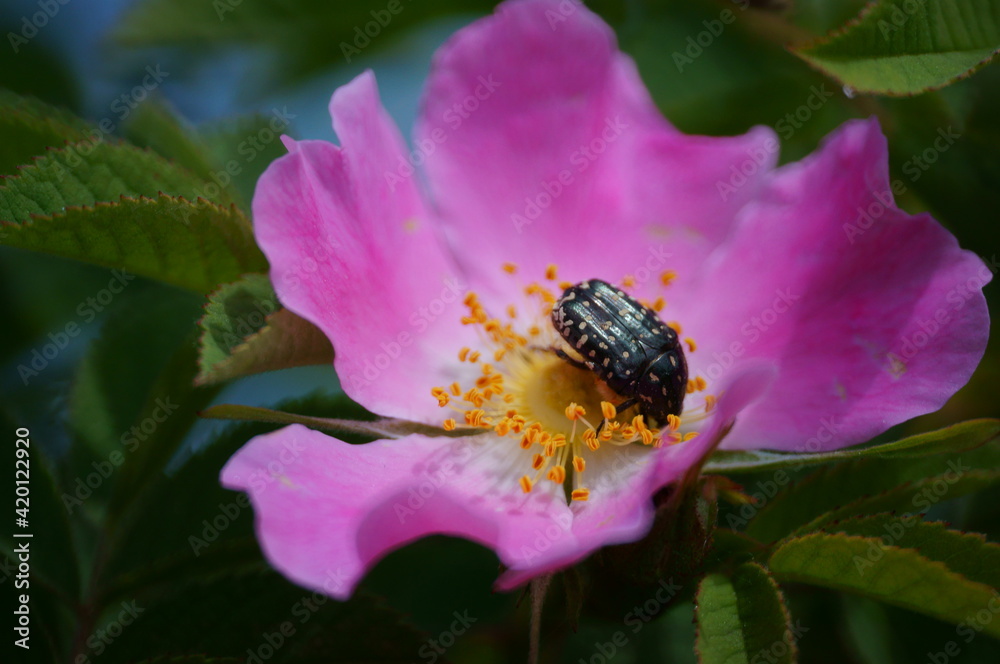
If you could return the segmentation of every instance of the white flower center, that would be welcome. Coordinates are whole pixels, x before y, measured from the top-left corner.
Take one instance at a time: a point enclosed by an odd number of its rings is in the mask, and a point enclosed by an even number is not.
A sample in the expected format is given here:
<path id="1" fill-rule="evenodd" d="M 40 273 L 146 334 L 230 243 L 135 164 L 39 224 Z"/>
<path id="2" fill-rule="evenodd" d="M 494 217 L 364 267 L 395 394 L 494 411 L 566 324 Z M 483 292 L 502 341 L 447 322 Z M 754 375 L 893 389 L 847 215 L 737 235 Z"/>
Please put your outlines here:
<path id="1" fill-rule="evenodd" d="M 557 354 L 557 350 L 574 359 L 580 358 L 555 330 L 549 318 L 557 298 L 550 286 L 534 283 L 521 287 L 526 299 L 526 317 L 512 303 L 505 308 L 506 320 L 490 315 L 482 305 L 477 294 L 470 292 L 464 301 L 469 313 L 461 319 L 462 324 L 475 326 L 480 333 L 481 348 L 460 348 L 458 360 L 478 365 L 479 373 L 474 386 L 464 387 L 458 383 L 431 389 L 440 406 L 453 408 L 462 418 L 447 418 L 442 424 L 447 431 L 458 428 L 493 429 L 496 435 L 535 453 L 531 457 L 531 468 L 518 481 L 526 494 L 542 479 L 563 485 L 570 500 L 587 501 L 591 493 L 584 480 L 588 457 L 601 454 L 602 446 L 638 445 L 652 448 L 685 442 L 698 434 L 690 427 L 714 408 L 715 396 L 704 393 L 698 406 L 658 423 L 643 413 L 640 404 L 632 405 L 619 413 L 616 405 L 627 401 L 627 395 L 616 394 L 595 372 L 579 368 Z M 687 394 L 703 393 L 708 384 L 698 375 L 687 382 Z M 548 266 L 545 279 L 562 290 L 572 286 L 568 283 L 556 281 L 557 267 Z M 658 313 L 666 305 L 661 297 L 643 305 Z M 674 273 L 667 272 L 660 276 L 664 287 L 673 280 Z M 693 339 L 684 338 L 689 353 L 697 350 Z M 517 274 L 516 265 L 504 264 L 504 270 L 511 275 Z M 634 280 L 625 276 L 621 288 L 634 286 Z M 680 325 L 672 322 L 667 324 L 680 334 Z"/>

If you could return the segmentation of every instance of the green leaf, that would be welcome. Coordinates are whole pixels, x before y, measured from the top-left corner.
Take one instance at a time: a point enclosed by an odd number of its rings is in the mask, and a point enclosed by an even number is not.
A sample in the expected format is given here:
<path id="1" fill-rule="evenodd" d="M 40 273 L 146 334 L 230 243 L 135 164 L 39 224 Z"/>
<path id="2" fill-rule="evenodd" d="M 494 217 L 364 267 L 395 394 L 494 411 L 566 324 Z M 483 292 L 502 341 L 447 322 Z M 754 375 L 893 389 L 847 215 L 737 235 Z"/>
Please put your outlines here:
<path id="1" fill-rule="evenodd" d="M 899 510 L 915 512 L 924 512 L 942 500 L 949 500 L 989 486 L 1000 479 L 1000 446 L 993 441 L 949 458 L 938 455 L 910 458 L 870 458 L 847 462 L 820 470 L 777 493 L 772 492 L 746 529 L 748 534 L 762 541 L 776 541 L 796 529 L 816 529 L 826 522 L 868 512 Z M 788 484 L 788 474 L 779 469 L 773 477 L 782 484 Z"/>
<path id="2" fill-rule="evenodd" d="M 221 283 L 234 280 L 248 272 L 266 271 L 268 263 L 254 242 L 249 222 L 236 207 L 223 208 L 204 200 L 193 203 L 183 199 L 160 195 L 155 198 L 122 199 L 111 203 L 98 203 L 95 207 L 71 208 L 49 217 L 36 217 L 19 224 L 4 224 L 0 243 L 13 247 L 32 250 L 122 270 L 200 293 L 209 292 Z M 0 188 L 0 206 L 6 192 Z"/>
<path id="3" fill-rule="evenodd" d="M 951 570 L 971 580 L 1000 589 L 1000 545 L 986 541 L 985 536 L 977 533 L 968 533 L 949 529 L 946 523 L 922 521 L 918 516 L 901 517 L 891 514 L 876 514 L 827 524 L 823 530 L 828 533 L 835 533 L 872 538 L 882 538 L 883 542 L 902 548 L 914 549 L 926 558 L 946 564 Z"/>
<path id="4" fill-rule="evenodd" d="M 197 128 L 190 126 L 164 102 L 146 101 L 134 111 L 125 127 L 125 136 L 138 146 L 147 147 L 188 169 L 204 182 L 199 194 L 206 198 L 228 202 L 237 201 L 244 210 L 249 210 L 257 180 L 270 162 L 286 153 L 279 136 L 288 131 L 290 122 L 296 116 L 288 112 L 286 108 L 275 108 L 270 115 L 254 115 L 232 118 L 207 126 Z"/>
<path id="5" fill-rule="evenodd" d="M 23 18 L 32 19 L 34 14 L 18 14 L 16 18 L 7 13 L 5 20 L 4 38 L 8 47 L 0 49 L 0 94 L 15 94 L 28 96 L 73 109 L 80 109 L 82 96 L 80 71 L 74 67 L 73 59 L 67 56 L 58 40 L 49 38 L 35 39 L 26 44 L 18 40 L 17 44 L 12 43 L 12 33 L 18 36 L 24 27 Z"/>
<path id="6" fill-rule="evenodd" d="M 943 563 L 931 560 L 916 551 L 883 544 L 880 539 L 834 534 L 816 533 L 784 541 L 774 552 L 768 564 L 777 581 L 804 583 L 855 593 L 956 624 L 971 622 L 979 611 L 991 609 L 991 601 L 995 603 L 995 590 L 987 585 L 972 581 L 952 571 Z M 988 624 L 976 623 L 991 636 L 1000 637 L 1000 620 L 991 620 Z"/>
<path id="7" fill-rule="evenodd" d="M 281 309 L 267 317 L 265 326 L 245 339 L 236 347 L 229 349 L 231 355 L 210 364 L 203 353 L 201 359 L 201 370 L 197 379 L 199 384 L 214 383 L 263 372 L 308 365 L 331 364 L 333 359 L 333 349 L 327 337 L 316 326 L 285 309 Z M 215 345 L 217 351 L 226 349 Z"/>
<path id="8" fill-rule="evenodd" d="M 107 530 L 117 537 L 121 537 L 121 524 L 131 518 L 140 518 L 144 504 L 148 501 L 153 479 L 165 473 L 168 463 L 180 449 L 191 429 L 198 421 L 199 412 L 215 398 L 219 388 L 194 386 L 195 361 L 194 334 L 187 336 L 177 350 L 170 356 L 151 387 L 133 424 L 120 438 L 129 452 L 121 469 L 108 506 Z"/>
<path id="9" fill-rule="evenodd" d="M 203 655 L 185 655 L 179 656 L 167 655 L 163 655 L 144 660 L 138 664 L 244 664 L 243 658 L 227 657 L 210 657 Z"/>
<path id="10" fill-rule="evenodd" d="M 49 150 L 44 157 L 21 169 L 16 177 L 0 177 L 0 220 L 20 223 L 29 222 L 33 215 L 53 215 L 62 213 L 70 206 L 93 206 L 99 202 L 115 202 L 122 197 L 137 198 L 141 196 L 155 198 L 162 193 L 194 200 L 202 183 L 197 177 L 155 154 L 124 143 L 81 141 L 59 149 Z"/>
<path id="11" fill-rule="evenodd" d="M 1000 0 L 881 0 L 860 14 L 857 20 L 836 33 L 811 45 L 793 48 L 792 52 L 858 92 L 892 95 L 910 95 L 941 87 L 984 64 L 1000 49 Z"/>
<path id="12" fill-rule="evenodd" d="M 68 142 L 80 141 L 96 134 L 97 130 L 71 114 L 49 106 L 37 100 L 16 95 L 0 90 L 0 175 L 15 175 L 19 166 L 30 164 L 32 158 L 45 154 L 47 147 L 62 147 Z"/>
<path id="13" fill-rule="evenodd" d="M 756 563 L 744 563 L 735 569 L 730 577 L 720 573 L 706 575 L 698 589 L 696 618 L 698 626 L 696 648 L 701 664 L 746 664 L 764 660 L 778 664 L 791 664 L 797 661 L 795 641 L 790 618 L 779 588 L 766 569 Z"/>
<path id="14" fill-rule="evenodd" d="M 924 514 L 940 501 L 953 499 L 985 490 L 1000 483 L 1000 469 L 992 470 L 965 470 L 958 474 L 947 473 L 898 486 L 882 492 L 864 496 L 824 513 L 795 529 L 798 534 L 810 532 L 821 528 L 829 523 L 855 516 L 887 511 L 903 511 L 907 514 Z"/>
<path id="15" fill-rule="evenodd" d="M 281 65 L 272 72 L 254 72 L 280 77 L 283 84 L 336 63 L 353 64 L 362 53 L 368 54 L 394 43 L 412 27 L 431 18 L 458 13 L 465 15 L 490 12 L 496 3 L 491 0 L 424 0 L 420 2 L 370 3 L 332 3 L 321 0 L 297 0 L 293 2 L 278 0 L 262 0 L 240 3 L 221 0 L 207 3 L 196 0 L 145 0 L 131 9 L 117 26 L 115 37 L 124 44 L 137 46 L 170 45 L 199 49 L 218 47 L 222 43 L 239 43 L 270 46 L 282 56 Z"/>
<path id="16" fill-rule="evenodd" d="M 281 309 L 268 277 L 264 275 L 250 275 L 235 283 L 225 285 L 210 296 L 205 315 L 199 323 L 201 331 L 198 384 L 213 383 L 262 372 L 301 366 L 332 363 L 333 350 L 327 337 L 315 326 L 285 309 Z"/>
<path id="17" fill-rule="evenodd" d="M 97 128 L 67 109 L 51 105 L 36 97 L 23 95 L 0 87 L 0 115 L 9 111 L 33 116 L 40 119 L 45 119 L 78 133 L 83 137 L 89 137 Z"/>
<path id="18" fill-rule="evenodd" d="M 97 307 L 113 309 L 101 330 L 100 336 L 91 343 L 77 370 L 70 394 L 70 416 L 73 430 L 94 453 L 101 465 L 118 468 L 126 458 L 148 433 L 130 431 L 131 427 L 141 423 L 140 414 L 148 400 L 165 399 L 171 412 L 178 395 L 153 390 L 158 377 L 169 365 L 171 356 L 190 338 L 199 309 L 198 297 L 186 292 L 148 283 L 131 284 L 112 278 L 109 283 L 123 287 L 124 291 L 120 296 L 109 291 L 111 298 L 128 298 L 120 301 L 95 297 L 92 309 L 86 312 L 92 320 L 97 314 Z M 86 493 L 81 485 L 76 492 Z M 135 294 L 127 289 L 139 289 Z"/>
<path id="19" fill-rule="evenodd" d="M 110 643 L 99 659 L 104 664 L 125 664 L 167 653 L 211 657 L 235 657 L 243 661 L 265 661 L 269 664 L 283 664 L 287 662 L 416 662 L 416 654 L 425 643 L 425 635 L 405 623 L 401 615 L 373 596 L 360 591 L 348 602 L 335 601 L 319 593 L 295 586 L 271 570 L 224 574 L 195 582 L 179 583 L 155 593 L 141 593 L 124 602 L 126 610 L 134 600 L 134 610 L 141 609 L 142 613 Z M 332 567 L 328 576 L 331 584 L 343 583 L 343 577 Z M 110 607 L 109 617 L 116 617 L 123 607 Z"/>
<path id="20" fill-rule="evenodd" d="M 726 473 L 756 472 L 789 467 L 799 467 L 867 457 L 890 458 L 916 458 L 936 454 L 969 450 L 995 439 L 1000 433 L 1000 419 L 978 419 L 957 424 L 935 431 L 912 436 L 896 441 L 863 447 L 848 448 L 831 452 L 805 453 L 786 453 L 761 450 L 733 451 L 718 450 L 705 465 L 705 472 Z"/>
<path id="21" fill-rule="evenodd" d="M 258 179 L 272 161 L 287 153 L 279 135 L 290 133 L 290 124 L 295 116 L 287 111 L 286 107 L 276 108 L 268 115 L 261 114 L 234 118 L 198 129 L 199 138 L 217 170 L 212 178 L 215 183 L 231 186 L 235 196 L 249 209 Z"/>
<path id="22" fill-rule="evenodd" d="M 45 586 L 69 605 L 76 601 L 79 594 L 79 561 L 66 510 L 59 496 L 59 492 L 47 459 L 42 451 L 43 440 L 29 432 L 26 438 L 16 435 L 20 428 L 15 426 L 4 417 L 0 417 L 0 422 L 9 433 L 8 453 L 10 461 L 3 465 L 4 472 L 14 481 L 28 479 L 28 485 L 11 483 L 11 526 L 0 535 L 0 550 L 12 560 L 18 560 L 14 552 L 17 547 L 26 544 L 30 550 L 30 583 Z M 14 565 L 0 569 L 0 579 L 9 583 L 18 568 Z M 29 488 L 27 495 L 15 495 L 14 487 Z M 24 527 L 15 527 L 15 518 L 24 518 L 28 525 Z M 30 534 L 31 538 L 16 537 L 15 533 Z M 26 439 L 27 445 L 19 443 Z"/>
<path id="23" fill-rule="evenodd" d="M 16 664 L 63 664 L 71 660 L 67 656 L 76 621 L 76 617 L 71 608 L 73 604 L 64 595 L 60 594 L 35 574 L 31 575 L 28 588 L 17 587 L 15 583 L 19 562 L 17 555 L 4 551 L 0 546 L 0 574 L 3 581 L 0 585 L 0 600 L 11 613 L 21 605 L 20 599 L 27 589 L 29 596 L 29 649 L 25 650 L 11 645 L 5 647 L 6 653 L 17 652 Z M 9 634 L 11 641 L 21 638 L 14 630 L 12 623 Z M 35 551 L 39 539 L 30 547 Z"/>
<path id="24" fill-rule="evenodd" d="M 193 128 L 189 126 L 161 99 L 145 100 L 132 112 L 123 128 L 125 137 L 131 142 L 139 147 L 148 148 L 160 155 L 174 161 L 207 183 L 212 179 L 214 163 L 208 155 L 206 147 L 197 136 Z"/>

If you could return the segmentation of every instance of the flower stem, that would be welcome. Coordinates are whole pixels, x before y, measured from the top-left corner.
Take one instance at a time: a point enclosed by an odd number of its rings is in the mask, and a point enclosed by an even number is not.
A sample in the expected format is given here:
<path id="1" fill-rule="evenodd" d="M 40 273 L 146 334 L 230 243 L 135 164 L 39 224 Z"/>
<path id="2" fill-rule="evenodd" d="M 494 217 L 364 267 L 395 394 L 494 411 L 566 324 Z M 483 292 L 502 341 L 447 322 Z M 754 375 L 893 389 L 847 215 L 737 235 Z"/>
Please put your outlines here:
<path id="1" fill-rule="evenodd" d="M 537 664 L 540 651 L 540 640 L 542 609 L 545 597 L 552 578 L 552 574 L 546 574 L 531 580 L 531 621 L 528 664 Z"/>

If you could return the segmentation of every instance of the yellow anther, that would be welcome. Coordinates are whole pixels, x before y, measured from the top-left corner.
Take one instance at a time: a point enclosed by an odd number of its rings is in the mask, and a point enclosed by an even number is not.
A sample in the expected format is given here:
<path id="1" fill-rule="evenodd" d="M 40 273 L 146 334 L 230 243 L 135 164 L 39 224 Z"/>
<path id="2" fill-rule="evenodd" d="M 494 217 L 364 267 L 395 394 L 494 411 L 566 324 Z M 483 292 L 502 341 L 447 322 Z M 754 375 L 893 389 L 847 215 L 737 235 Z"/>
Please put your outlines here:
<path id="1" fill-rule="evenodd" d="M 681 419 L 672 415 L 657 423 L 663 427 L 662 432 L 635 407 L 623 414 L 612 401 L 600 401 L 613 395 L 592 390 L 589 382 L 568 385 L 565 393 L 580 401 L 563 401 L 565 420 L 553 421 L 546 408 L 536 409 L 534 402 L 552 389 L 561 390 L 566 377 L 552 373 L 553 382 L 549 382 L 551 331 L 544 322 L 552 310 L 559 294 L 573 286 L 571 282 L 559 280 L 558 266 L 551 264 L 544 268 L 544 279 L 526 284 L 520 281 L 519 287 L 529 298 L 528 305 L 501 304 L 488 310 L 475 292 L 463 295 L 462 323 L 475 326 L 481 343 L 458 349 L 457 358 L 479 368 L 472 385 L 465 381 L 431 389 L 431 393 L 441 406 L 450 406 L 461 414 L 444 420 L 441 426 L 448 432 L 470 426 L 494 431 L 499 438 L 511 438 L 530 456 L 531 474 L 520 478 L 519 483 L 524 493 L 530 493 L 536 483 L 545 479 L 564 485 L 570 474 L 578 478 L 586 469 L 585 450 L 598 451 L 602 444 L 627 445 L 640 441 L 647 446 L 658 446 L 691 439 L 695 434 L 680 433 Z M 681 334 L 681 325 L 667 322 L 691 353 L 697 349 L 694 340 Z M 688 392 L 707 390 L 705 378 L 693 377 L 687 383 Z M 644 306 L 660 312 L 667 305 L 663 297 L 641 301 Z M 577 488 L 570 493 L 573 500 L 589 500 L 590 489 Z M 641 280 L 632 274 L 621 279 L 622 288 L 638 286 Z M 707 412 L 716 406 L 716 397 L 705 394 L 703 410 Z M 586 419 L 588 409 L 601 418 L 599 427 L 589 424 Z M 509 274 L 519 274 L 519 266 L 506 262 L 502 268 Z M 660 276 L 664 284 L 670 283 L 676 275 L 669 271 Z M 531 412 L 543 415 L 540 420 L 525 418 Z M 544 382 L 536 381 L 535 372 L 544 378 Z M 595 404 L 600 404 L 600 413 L 595 412 Z"/>
<path id="2" fill-rule="evenodd" d="M 572 401 L 565 409 L 565 415 L 569 420 L 574 421 L 586 415 L 586 412 L 584 408 Z"/>
<path id="3" fill-rule="evenodd" d="M 641 414 L 633 417 L 632 421 L 632 425 L 636 430 L 640 432 L 648 430 L 643 417 Z"/>
<path id="4" fill-rule="evenodd" d="M 431 390 L 431 394 L 438 400 L 438 405 L 442 407 L 447 405 L 450 400 L 448 393 L 444 389 L 439 387 L 436 387 Z"/>
<path id="5" fill-rule="evenodd" d="M 476 382 L 476 386 L 482 389 L 487 389 L 496 394 L 503 392 L 503 376 L 500 374 L 493 374 L 479 377 Z"/>
<path id="6" fill-rule="evenodd" d="M 698 376 L 693 379 L 689 379 L 686 389 L 686 391 L 688 394 L 706 389 L 707 385 L 706 381 L 700 376 Z"/>
<path id="7" fill-rule="evenodd" d="M 467 424 L 479 427 L 489 427 L 491 422 L 489 418 L 485 416 L 485 412 L 481 409 L 473 409 L 465 413 L 465 419 Z"/>
<path id="8" fill-rule="evenodd" d="M 667 323 L 667 326 L 674 330 L 676 334 L 681 335 L 682 333 L 682 328 L 680 324 L 676 321 L 671 321 Z"/>
<path id="9" fill-rule="evenodd" d="M 483 405 L 485 398 L 481 392 L 476 388 L 472 388 L 463 395 L 463 400 L 468 402 L 478 407 Z"/>
<path id="10" fill-rule="evenodd" d="M 666 286 L 670 285 L 676 278 L 677 276 L 676 272 L 672 271 L 665 271 L 660 277 L 662 285 Z"/>
<path id="11" fill-rule="evenodd" d="M 686 442 L 698 436 L 698 432 L 689 432 L 685 434 L 684 435 L 682 440 Z"/>

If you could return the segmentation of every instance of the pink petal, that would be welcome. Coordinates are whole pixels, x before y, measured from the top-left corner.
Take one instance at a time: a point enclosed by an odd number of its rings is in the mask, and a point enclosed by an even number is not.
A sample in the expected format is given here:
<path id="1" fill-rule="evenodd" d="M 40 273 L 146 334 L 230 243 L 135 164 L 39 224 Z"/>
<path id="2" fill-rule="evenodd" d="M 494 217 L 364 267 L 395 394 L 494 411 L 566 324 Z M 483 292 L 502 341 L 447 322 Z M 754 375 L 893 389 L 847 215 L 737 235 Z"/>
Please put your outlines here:
<path id="1" fill-rule="evenodd" d="M 441 418 L 435 401 L 430 397 L 429 388 L 456 380 L 457 349 L 475 338 L 457 323 L 463 312 L 461 301 L 467 286 L 439 247 L 413 178 L 394 181 L 386 177 L 405 156 L 404 143 L 380 103 L 373 75 L 367 72 L 334 93 L 330 108 L 342 148 L 318 140 L 291 143 L 292 152 L 271 164 L 258 183 L 253 203 L 256 236 L 271 265 L 271 278 L 282 304 L 319 326 L 330 338 L 336 350 L 335 366 L 347 395 L 379 414 L 430 421 Z"/>
<path id="2" fill-rule="evenodd" d="M 813 156 L 778 171 L 760 203 L 747 210 L 729 244 L 712 256 L 698 294 L 703 309 L 692 309 L 681 320 L 701 347 L 687 357 L 693 372 L 712 378 L 723 374 L 740 350 L 740 359 L 761 358 L 775 362 L 780 372 L 768 397 L 750 408 L 725 443 L 725 448 L 767 448 L 804 451 L 827 450 L 862 442 L 909 418 L 938 409 L 968 380 L 983 354 L 988 334 L 988 315 L 981 289 L 992 274 L 976 255 L 960 249 L 955 238 L 929 215 L 910 216 L 896 208 L 889 191 L 886 142 L 874 120 L 850 122 L 833 134 Z"/>
<path id="3" fill-rule="evenodd" d="M 638 539 L 648 530 L 652 519 L 651 496 L 660 486 L 677 480 L 718 442 L 719 435 L 745 405 L 761 394 L 770 374 L 762 369 L 749 369 L 737 377 L 719 403 L 716 419 L 698 439 L 654 452 L 643 450 L 624 466 L 609 462 L 604 473 L 597 466 L 591 501 L 567 507 L 561 487 L 544 481 L 529 494 L 522 493 L 516 479 L 530 467 L 530 454 L 511 442 L 486 435 L 472 438 L 430 438 L 417 435 L 355 446 L 297 424 L 251 440 L 224 467 L 220 478 L 225 487 L 249 492 L 256 513 L 258 538 L 269 561 L 275 568 L 300 585 L 341 598 L 349 597 L 365 573 L 388 552 L 420 537 L 436 534 L 458 535 L 492 548 L 508 570 L 498 582 L 498 589 L 509 589 L 538 574 L 558 569 L 586 556 L 603 545 Z"/>
<path id="4" fill-rule="evenodd" d="M 484 446 L 481 438 L 429 438 L 419 435 L 355 446 L 297 424 L 251 440 L 223 468 L 221 479 L 225 487 L 249 492 L 256 513 L 258 538 L 270 563 L 294 582 L 341 599 L 349 597 L 364 574 L 388 552 L 408 542 L 434 533 L 464 537 L 492 548 L 504 564 L 515 565 L 552 531 L 560 535 L 546 546 L 563 555 L 575 545 L 571 536 L 566 536 L 571 516 L 563 498 L 538 486 L 531 494 L 522 494 L 516 479 L 506 475 L 511 468 L 530 468 L 530 453 L 521 466 L 511 463 L 510 454 L 527 454 L 511 441 L 489 441 L 497 444 Z"/>
<path id="5" fill-rule="evenodd" d="M 602 546 L 635 541 L 645 536 L 652 524 L 654 516 L 652 497 L 661 487 L 680 481 L 689 470 L 713 451 L 728 428 L 742 411 L 765 394 L 775 374 L 774 368 L 766 364 L 750 362 L 729 377 L 712 418 L 696 438 L 684 443 L 666 446 L 655 452 L 634 445 L 607 451 L 614 452 L 611 456 L 602 455 L 599 461 L 591 454 L 584 477 L 591 492 L 589 501 L 573 503 L 572 537 L 575 541 L 575 550 L 565 557 L 556 554 L 539 555 L 530 566 L 511 566 L 496 583 L 501 590 L 509 590 L 544 572 L 553 571 L 575 563 Z"/>
<path id="6" fill-rule="evenodd" d="M 670 127 L 652 103 L 630 59 L 619 52 L 611 29 L 580 3 L 551 0 L 524 0 L 503 3 L 497 13 L 460 31 L 436 54 L 416 132 L 418 150 L 424 153 L 431 186 L 457 259 L 476 286 L 496 281 L 502 262 L 518 263 L 528 279 L 539 279 L 548 263 L 560 265 L 560 279 L 575 281 L 596 277 L 616 282 L 628 273 L 646 280 L 669 268 L 688 275 L 708 251 L 727 235 L 736 211 L 755 195 L 776 158 L 777 142 L 770 130 L 761 127 L 740 138 L 687 137 Z M 746 161 L 752 176 L 732 193 L 718 191 Z"/>

